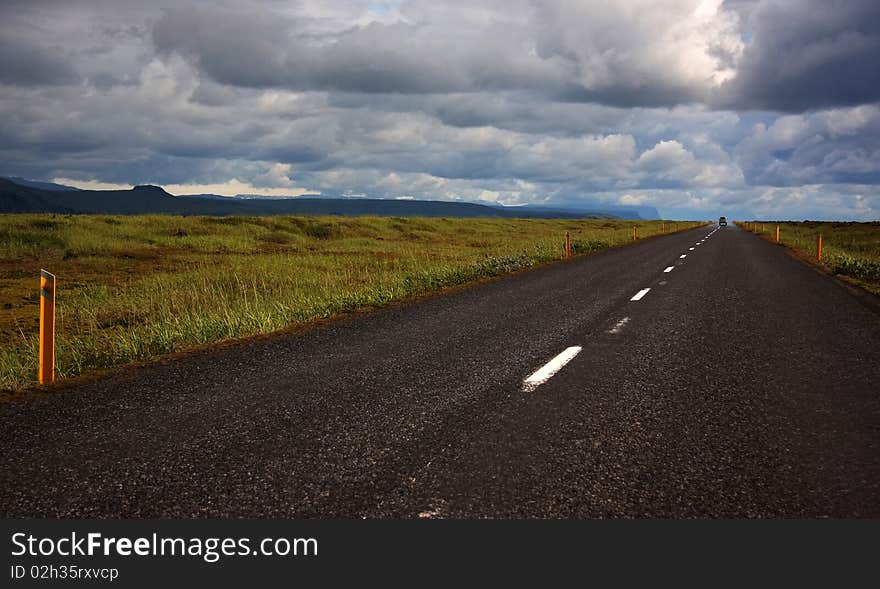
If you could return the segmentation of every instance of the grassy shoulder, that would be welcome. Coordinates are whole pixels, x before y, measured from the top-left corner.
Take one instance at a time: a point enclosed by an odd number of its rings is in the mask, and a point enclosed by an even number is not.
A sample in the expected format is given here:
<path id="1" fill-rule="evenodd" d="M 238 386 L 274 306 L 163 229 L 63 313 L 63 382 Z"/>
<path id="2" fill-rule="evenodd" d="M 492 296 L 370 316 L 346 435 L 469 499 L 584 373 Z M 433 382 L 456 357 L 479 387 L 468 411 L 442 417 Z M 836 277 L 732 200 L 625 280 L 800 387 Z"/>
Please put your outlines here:
<path id="1" fill-rule="evenodd" d="M 780 244 L 790 249 L 803 259 L 810 261 L 826 271 L 839 276 L 880 296 L 880 222 L 818 222 L 812 221 L 796 222 L 752 221 L 737 224 L 742 228 L 760 235 L 768 240 L 775 241 L 777 225 L 779 228 Z M 822 261 L 816 260 L 818 235 L 822 235 Z"/>
<path id="2" fill-rule="evenodd" d="M 505 274 L 562 258 L 565 231 L 570 231 L 575 255 L 631 243 L 634 227 L 640 239 L 661 234 L 662 221 L 469 219 L 348 217 L 234 217 L 0 215 L 0 390 L 16 390 L 35 384 L 38 361 L 39 269 L 44 268 L 57 275 L 56 340 L 56 374 L 63 378 L 221 341 L 275 331 L 353 311 L 379 307 L 390 302 L 489 277 Z M 666 222 L 668 232 L 694 227 L 700 223 Z"/>

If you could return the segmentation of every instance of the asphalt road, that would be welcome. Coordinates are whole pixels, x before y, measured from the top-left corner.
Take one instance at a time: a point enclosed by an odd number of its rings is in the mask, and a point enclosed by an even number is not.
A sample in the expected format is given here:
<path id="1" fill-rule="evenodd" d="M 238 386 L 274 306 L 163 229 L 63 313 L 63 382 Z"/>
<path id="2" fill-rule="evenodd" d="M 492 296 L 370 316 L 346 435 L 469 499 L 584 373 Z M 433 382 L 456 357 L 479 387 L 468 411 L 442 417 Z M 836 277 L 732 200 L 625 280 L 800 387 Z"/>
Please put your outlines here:
<path id="1" fill-rule="evenodd" d="M 496 518 L 713 517 L 880 517 L 880 314 L 845 287 L 796 260 L 780 248 L 732 227 L 709 227 L 668 236 L 550 266 L 434 298 L 332 322 L 302 334 L 273 337 L 118 372 L 60 393 L 0 404 L 0 515 L 7 517 Z M 544 366 L 564 352 L 552 377 Z"/>

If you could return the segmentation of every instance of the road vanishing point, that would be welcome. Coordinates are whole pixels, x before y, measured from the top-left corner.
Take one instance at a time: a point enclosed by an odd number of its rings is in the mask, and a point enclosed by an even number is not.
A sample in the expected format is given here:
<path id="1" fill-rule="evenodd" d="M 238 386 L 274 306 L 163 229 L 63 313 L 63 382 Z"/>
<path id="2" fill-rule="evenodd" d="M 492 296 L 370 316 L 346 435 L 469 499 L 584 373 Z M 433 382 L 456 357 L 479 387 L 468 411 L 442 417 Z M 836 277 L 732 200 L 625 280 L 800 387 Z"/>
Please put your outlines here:
<path id="1" fill-rule="evenodd" d="M 868 298 L 790 256 L 782 248 L 734 227 L 707 226 L 573 259 L 438 296 L 329 322 L 300 333 L 279 334 L 122 369 L 0 404 L 1 514 L 14 518 L 796 518 L 880 516 L 880 314 Z"/>

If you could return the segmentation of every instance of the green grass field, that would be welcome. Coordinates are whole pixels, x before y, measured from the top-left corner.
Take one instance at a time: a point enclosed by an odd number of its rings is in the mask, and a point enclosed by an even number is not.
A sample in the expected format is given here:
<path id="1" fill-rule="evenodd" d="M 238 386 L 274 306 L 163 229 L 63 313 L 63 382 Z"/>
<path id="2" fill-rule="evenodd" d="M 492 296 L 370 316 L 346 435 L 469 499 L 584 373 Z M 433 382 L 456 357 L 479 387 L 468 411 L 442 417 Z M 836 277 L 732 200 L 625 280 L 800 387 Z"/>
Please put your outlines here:
<path id="1" fill-rule="evenodd" d="M 565 230 L 571 231 L 575 255 L 631 243 L 633 226 L 641 239 L 661 233 L 661 221 L 464 219 L 345 217 L 222 217 L 13 215 L 0 216 L 0 389 L 17 390 L 35 382 L 38 363 L 39 270 L 43 268 L 57 275 L 56 344 L 57 376 L 63 378 L 214 342 L 274 331 L 351 311 L 378 307 L 397 300 L 561 259 Z M 668 222 L 669 232 L 694 227 L 700 223 Z"/>
<path id="2" fill-rule="evenodd" d="M 805 259 L 815 259 L 818 235 L 822 234 L 823 244 L 823 256 L 820 265 L 828 271 L 843 277 L 875 293 L 880 294 L 880 222 L 857 223 L 853 222 L 793 222 L 751 221 L 740 226 L 775 241 L 776 226 L 780 226 L 780 243 L 793 250 Z"/>

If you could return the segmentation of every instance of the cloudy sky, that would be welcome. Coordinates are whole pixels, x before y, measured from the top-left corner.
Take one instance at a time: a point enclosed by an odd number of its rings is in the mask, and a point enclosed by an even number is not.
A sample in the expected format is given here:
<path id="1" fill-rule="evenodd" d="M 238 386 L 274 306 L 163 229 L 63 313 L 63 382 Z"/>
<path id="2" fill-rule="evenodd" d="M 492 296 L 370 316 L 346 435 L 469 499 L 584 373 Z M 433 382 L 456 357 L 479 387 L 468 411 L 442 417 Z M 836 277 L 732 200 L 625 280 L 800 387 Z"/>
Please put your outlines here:
<path id="1" fill-rule="evenodd" d="M 395 198 L 484 200 L 507 204 L 602 203 L 651 205 L 670 218 L 736 217 L 873 220 L 880 218 L 880 8 L 878 0 L 581 0 L 374 0 L 223 0 L 156 2 L 117 0 L 1 0 L 0 5 L 0 174 L 96 187 L 153 183 L 176 193 L 343 194 Z"/>

